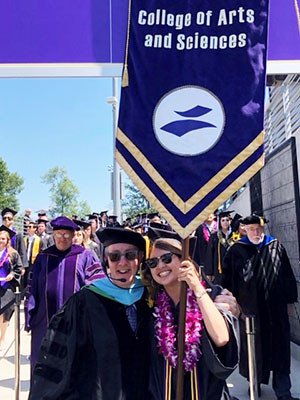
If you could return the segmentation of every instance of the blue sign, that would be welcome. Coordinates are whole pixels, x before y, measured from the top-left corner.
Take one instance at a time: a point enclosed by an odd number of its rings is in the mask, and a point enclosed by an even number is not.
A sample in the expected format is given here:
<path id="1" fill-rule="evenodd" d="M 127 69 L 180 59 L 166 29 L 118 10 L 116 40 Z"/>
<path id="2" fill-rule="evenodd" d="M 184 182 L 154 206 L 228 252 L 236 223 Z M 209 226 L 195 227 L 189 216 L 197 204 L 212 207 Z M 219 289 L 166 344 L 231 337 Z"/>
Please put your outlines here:
<path id="1" fill-rule="evenodd" d="M 263 128 L 268 6 L 266 0 L 221 0 L 215 3 L 209 0 L 178 2 L 171 0 L 132 0 L 125 58 L 116 148 L 116 156 L 119 163 L 150 202 L 183 238 L 187 237 L 206 217 L 226 200 L 256 173 L 263 165 Z"/>

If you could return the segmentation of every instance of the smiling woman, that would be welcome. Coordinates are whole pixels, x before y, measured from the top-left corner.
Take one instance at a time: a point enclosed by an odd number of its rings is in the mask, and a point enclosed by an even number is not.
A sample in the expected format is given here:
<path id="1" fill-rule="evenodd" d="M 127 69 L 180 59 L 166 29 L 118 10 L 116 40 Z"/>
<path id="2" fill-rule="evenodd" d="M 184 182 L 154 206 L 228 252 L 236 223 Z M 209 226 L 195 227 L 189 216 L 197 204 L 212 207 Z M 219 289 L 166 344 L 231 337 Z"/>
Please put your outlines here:
<path id="1" fill-rule="evenodd" d="M 154 303 L 151 338 L 150 389 L 151 399 L 160 400 L 175 399 L 176 370 L 178 361 L 177 340 L 178 321 L 181 281 L 185 281 L 189 286 L 187 297 L 185 351 L 183 362 L 185 371 L 184 380 L 184 399 L 201 398 L 208 400 L 216 400 L 221 399 L 226 377 L 235 369 L 238 360 L 237 349 L 237 343 L 231 319 L 221 314 L 216 307 L 202 283 L 196 266 L 189 260 L 182 260 L 182 244 L 175 238 L 159 238 L 154 241 L 150 256 L 143 264 L 143 275 L 146 285 L 149 289 L 150 298 Z"/>

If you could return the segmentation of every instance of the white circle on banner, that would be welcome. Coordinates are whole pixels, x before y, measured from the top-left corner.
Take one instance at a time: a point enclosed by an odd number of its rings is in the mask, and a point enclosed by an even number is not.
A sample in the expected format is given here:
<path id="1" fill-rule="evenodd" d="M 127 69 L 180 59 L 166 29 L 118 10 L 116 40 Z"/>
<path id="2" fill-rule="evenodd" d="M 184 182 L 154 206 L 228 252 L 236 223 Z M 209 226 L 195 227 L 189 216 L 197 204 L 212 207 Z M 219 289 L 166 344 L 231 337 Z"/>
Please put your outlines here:
<path id="1" fill-rule="evenodd" d="M 156 105 L 153 115 L 153 127 L 155 135 L 162 147 L 173 153 L 184 156 L 194 156 L 206 152 L 216 144 L 223 132 L 225 123 L 225 114 L 223 106 L 218 97 L 208 90 L 204 88 L 196 86 L 179 87 L 165 94 Z"/>

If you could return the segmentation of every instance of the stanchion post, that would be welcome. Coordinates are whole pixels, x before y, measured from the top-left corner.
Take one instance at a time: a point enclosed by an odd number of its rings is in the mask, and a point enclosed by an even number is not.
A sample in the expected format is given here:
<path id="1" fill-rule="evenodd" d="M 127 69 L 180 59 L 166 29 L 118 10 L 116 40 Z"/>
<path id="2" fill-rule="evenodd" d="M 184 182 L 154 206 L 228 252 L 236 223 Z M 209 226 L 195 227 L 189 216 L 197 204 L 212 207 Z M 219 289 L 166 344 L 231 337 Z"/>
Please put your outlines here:
<path id="1" fill-rule="evenodd" d="M 250 315 L 246 317 L 246 332 L 247 340 L 248 360 L 249 378 L 249 382 L 250 400 L 258 400 L 258 396 L 257 373 L 256 368 L 255 345 L 255 317 Z"/>
<path id="2" fill-rule="evenodd" d="M 17 286 L 15 293 L 15 400 L 19 400 L 20 396 L 20 309 L 21 299 L 22 293 L 20 292 L 18 287 Z"/>

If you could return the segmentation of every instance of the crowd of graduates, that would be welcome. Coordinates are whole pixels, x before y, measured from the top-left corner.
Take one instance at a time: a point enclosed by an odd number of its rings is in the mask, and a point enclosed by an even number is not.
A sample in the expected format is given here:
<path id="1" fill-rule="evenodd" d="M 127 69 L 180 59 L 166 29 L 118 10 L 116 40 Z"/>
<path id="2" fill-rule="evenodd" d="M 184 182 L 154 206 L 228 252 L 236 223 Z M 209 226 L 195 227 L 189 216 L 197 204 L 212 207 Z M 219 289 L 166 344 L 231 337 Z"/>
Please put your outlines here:
<path id="1" fill-rule="evenodd" d="M 278 400 L 292 400 L 290 378 L 289 326 L 287 304 L 297 301 L 296 281 L 285 249 L 278 240 L 263 231 L 267 220 L 257 212 L 245 217 L 228 210 L 209 215 L 190 237 L 190 257 L 184 261 L 180 238 L 168 223 L 157 213 L 142 213 L 121 223 L 106 211 L 89 214 L 85 218 L 60 216 L 50 220 L 44 210 L 39 211 L 37 220 L 32 220 L 29 208 L 23 217 L 23 232 L 18 232 L 14 223 L 17 212 L 9 207 L 1 211 L 2 223 L 0 230 L 0 344 L 4 346 L 7 326 L 13 313 L 14 291 L 18 285 L 23 293 L 26 323 L 24 328 L 31 332 L 31 362 L 32 384 L 30 399 L 94 398 L 99 399 L 148 399 L 167 400 L 175 398 L 176 361 L 175 348 L 164 342 L 164 337 L 176 337 L 180 281 L 185 281 L 188 286 L 188 305 L 193 311 L 187 318 L 192 318 L 197 329 L 189 333 L 198 345 L 189 349 L 193 362 L 185 360 L 192 384 L 185 383 L 186 398 L 200 395 L 207 400 L 231 399 L 224 381 L 237 365 L 237 331 L 234 322 L 239 319 L 241 334 L 240 373 L 248 379 L 245 321 L 246 314 L 255 314 L 260 335 L 257 339 L 258 377 L 258 385 L 269 383 L 269 373 L 273 371 L 273 387 Z M 78 366 L 88 366 L 87 353 L 99 376 L 87 376 Z M 127 367 L 140 369 L 140 385 L 136 384 L 137 371 L 132 377 L 123 371 Z M 166 332 L 159 330 L 171 317 L 173 321 Z M 88 329 L 83 323 L 97 327 L 99 338 L 95 339 L 94 328 Z M 60 334 L 69 330 L 66 340 L 71 336 L 71 342 L 66 343 Z M 106 363 L 111 372 L 103 371 L 97 363 Z M 284 356 L 277 357 L 273 351 L 279 348 L 284 351 Z M 101 316 L 89 312 L 90 304 L 100 312 Z M 91 354 L 90 345 L 98 349 L 99 356 Z M 148 306 L 155 306 L 154 321 Z M 118 353 L 110 346 L 125 347 Z M 150 368 L 145 375 L 145 364 L 150 362 Z M 90 388 L 85 393 L 84 378 Z M 149 335 L 158 341 L 148 342 Z M 108 336 L 117 340 L 107 343 Z M 134 347 L 139 360 L 133 357 Z M 112 373 L 117 381 L 111 383 Z M 62 376 L 62 369 L 69 372 Z M 79 290 L 88 286 L 88 291 Z M 96 301 L 90 292 L 97 295 Z M 271 330 L 276 323 L 276 331 Z M 211 387 L 205 386 L 209 380 Z M 163 371 L 169 371 L 165 377 Z"/>

